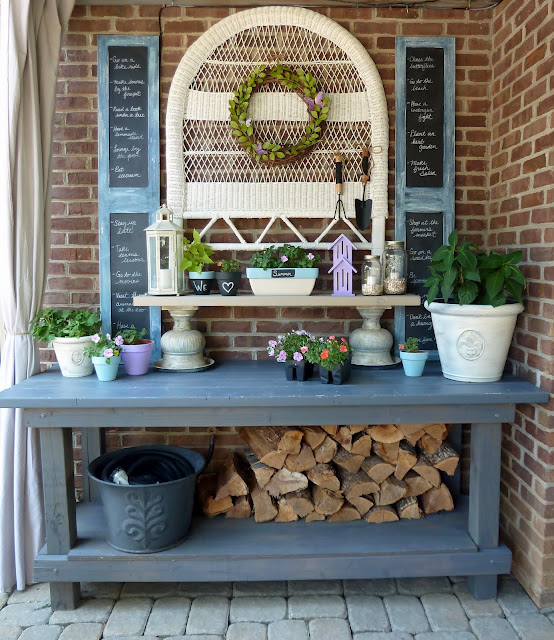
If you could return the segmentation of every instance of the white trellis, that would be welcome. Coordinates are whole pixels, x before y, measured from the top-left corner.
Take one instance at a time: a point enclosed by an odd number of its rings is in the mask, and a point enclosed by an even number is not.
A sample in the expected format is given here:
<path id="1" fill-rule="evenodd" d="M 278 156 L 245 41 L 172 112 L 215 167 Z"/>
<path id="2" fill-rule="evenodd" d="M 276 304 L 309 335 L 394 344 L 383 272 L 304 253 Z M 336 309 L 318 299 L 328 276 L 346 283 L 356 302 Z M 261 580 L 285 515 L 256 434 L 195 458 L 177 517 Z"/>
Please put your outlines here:
<path id="1" fill-rule="evenodd" d="M 278 218 L 290 228 L 294 243 L 313 248 L 329 248 L 334 228 L 345 231 L 345 225 L 358 248 L 382 252 L 387 211 L 388 153 L 388 116 L 383 86 L 376 66 L 360 42 L 340 25 L 316 12 L 294 7 L 264 7 L 234 14 L 212 27 L 187 50 L 174 76 L 170 90 L 167 115 L 167 159 L 168 203 L 177 218 L 204 220 L 203 235 L 219 220 L 225 221 L 233 238 L 230 242 L 210 244 L 218 249 L 259 249 L 268 245 L 264 240 Z M 229 126 L 228 101 L 240 83 L 259 64 L 275 65 L 275 61 L 312 73 L 318 80 L 318 86 L 330 99 L 328 124 L 322 139 L 312 153 L 286 165 L 268 166 L 254 160 L 236 145 Z M 251 100 L 248 112 L 261 139 L 288 145 L 301 137 L 307 122 L 306 106 L 298 96 L 278 85 L 260 88 Z M 373 201 L 371 243 L 355 226 L 354 198 L 361 197 L 361 150 L 365 146 L 374 148 L 373 167 L 367 192 Z M 334 219 L 336 196 L 334 177 L 334 155 L 337 151 L 344 157 L 344 203 L 347 217 L 338 225 Z M 240 219 L 266 219 L 255 237 L 241 233 Z M 308 233 L 298 219 L 314 219 Z"/>

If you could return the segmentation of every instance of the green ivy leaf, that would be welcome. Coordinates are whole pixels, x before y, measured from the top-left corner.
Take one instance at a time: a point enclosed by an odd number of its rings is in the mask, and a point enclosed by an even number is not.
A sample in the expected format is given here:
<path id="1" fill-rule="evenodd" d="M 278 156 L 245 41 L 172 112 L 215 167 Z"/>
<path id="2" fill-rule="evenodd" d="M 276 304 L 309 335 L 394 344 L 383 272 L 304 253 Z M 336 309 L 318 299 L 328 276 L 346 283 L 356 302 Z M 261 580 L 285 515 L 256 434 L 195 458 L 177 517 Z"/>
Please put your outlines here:
<path id="1" fill-rule="evenodd" d="M 477 298 L 478 292 L 478 287 L 476 283 L 470 281 L 458 288 L 458 301 L 460 305 L 470 304 Z"/>
<path id="2" fill-rule="evenodd" d="M 427 301 L 430 303 L 434 301 L 436 298 L 439 290 L 439 286 L 438 282 L 434 282 L 430 287 L 427 297 Z"/>
<path id="3" fill-rule="evenodd" d="M 486 279 L 486 291 L 490 299 L 494 299 L 503 288 L 504 282 L 504 278 L 500 271 L 496 271 L 489 275 Z"/>
<path id="4" fill-rule="evenodd" d="M 452 247 L 456 247 L 458 243 L 458 234 L 457 230 L 453 230 L 449 235 L 448 238 L 448 242 Z"/>

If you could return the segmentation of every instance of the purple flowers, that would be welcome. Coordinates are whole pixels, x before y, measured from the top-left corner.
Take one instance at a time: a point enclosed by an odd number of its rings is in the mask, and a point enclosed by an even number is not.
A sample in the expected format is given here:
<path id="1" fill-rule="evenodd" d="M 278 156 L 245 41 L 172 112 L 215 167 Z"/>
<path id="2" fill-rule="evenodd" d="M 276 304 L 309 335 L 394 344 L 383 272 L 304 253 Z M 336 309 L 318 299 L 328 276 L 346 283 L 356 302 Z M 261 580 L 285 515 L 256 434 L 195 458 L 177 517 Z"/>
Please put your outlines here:
<path id="1" fill-rule="evenodd" d="M 273 340 L 269 340 L 268 343 L 269 346 L 274 348 L 275 347 L 277 346 L 277 341 Z"/>
<path id="2" fill-rule="evenodd" d="M 91 339 L 93 343 L 98 343 L 100 340 L 101 339 L 99 334 L 96 334 L 92 336 Z"/>
<path id="3" fill-rule="evenodd" d="M 267 155 L 268 152 L 265 150 L 263 148 L 262 142 L 259 142 L 257 146 L 254 149 L 259 156 Z"/>
<path id="4" fill-rule="evenodd" d="M 282 350 L 278 353 L 277 360 L 279 362 L 286 362 L 287 358 L 287 354 L 286 351 Z"/>
<path id="5" fill-rule="evenodd" d="M 298 362 L 303 360 L 303 356 L 302 353 L 298 352 L 295 352 L 293 355 L 293 360 L 297 361 Z"/>
<path id="6" fill-rule="evenodd" d="M 313 111 L 315 107 L 315 103 L 313 99 L 309 97 L 305 97 L 303 98 L 306 104 L 307 104 L 310 111 Z"/>
<path id="7" fill-rule="evenodd" d="M 307 254 L 307 258 L 310 260 L 313 260 L 315 258 L 314 254 L 312 254 L 311 252 Z"/>
<path id="8" fill-rule="evenodd" d="M 119 346 L 123 345 L 124 341 L 124 340 L 122 336 L 116 336 L 114 340 L 115 345 L 119 347 Z"/>
<path id="9" fill-rule="evenodd" d="M 315 104 L 320 107 L 323 107 L 323 93 L 321 90 L 317 95 L 315 99 Z"/>
<path id="10" fill-rule="evenodd" d="M 104 357 L 109 358 L 113 357 L 114 355 L 113 349 L 109 348 L 104 350 L 103 355 Z"/>
<path id="11" fill-rule="evenodd" d="M 282 257 L 280 258 L 283 263 L 287 262 L 288 261 L 288 257 L 283 255 L 284 256 L 280 256 Z"/>

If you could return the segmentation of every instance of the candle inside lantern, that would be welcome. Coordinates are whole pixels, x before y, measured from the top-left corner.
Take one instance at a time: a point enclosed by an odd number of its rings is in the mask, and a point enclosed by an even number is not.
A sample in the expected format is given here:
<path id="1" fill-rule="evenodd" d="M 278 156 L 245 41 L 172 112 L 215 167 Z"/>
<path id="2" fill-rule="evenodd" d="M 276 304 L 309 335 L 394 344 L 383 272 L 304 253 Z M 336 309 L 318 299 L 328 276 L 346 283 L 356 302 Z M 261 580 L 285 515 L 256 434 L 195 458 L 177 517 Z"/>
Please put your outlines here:
<path id="1" fill-rule="evenodd" d="M 172 273 L 170 269 L 159 269 L 159 288 L 163 290 L 166 289 L 172 289 L 173 285 L 172 280 Z"/>

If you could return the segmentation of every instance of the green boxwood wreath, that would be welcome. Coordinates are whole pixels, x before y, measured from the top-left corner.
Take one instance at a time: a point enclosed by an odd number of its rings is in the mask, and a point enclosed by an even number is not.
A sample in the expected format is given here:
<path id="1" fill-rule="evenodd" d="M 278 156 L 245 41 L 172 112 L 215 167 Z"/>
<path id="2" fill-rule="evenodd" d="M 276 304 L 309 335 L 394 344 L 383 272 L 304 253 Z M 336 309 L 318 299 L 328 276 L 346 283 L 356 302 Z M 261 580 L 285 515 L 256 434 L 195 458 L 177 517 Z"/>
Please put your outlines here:
<path id="1" fill-rule="evenodd" d="M 229 101 L 230 123 L 233 135 L 241 147 L 256 160 L 269 164 L 284 164 L 298 159 L 310 153 L 320 140 L 327 120 L 329 98 L 317 90 L 317 80 L 310 73 L 306 73 L 300 68 L 294 70 L 287 66 L 281 65 L 269 69 L 265 66 L 256 67 L 234 93 L 233 99 Z M 248 107 L 251 96 L 260 86 L 272 83 L 278 83 L 297 93 L 306 104 L 310 120 L 301 138 L 293 145 L 285 147 L 276 143 L 260 140 L 248 120 Z"/>

